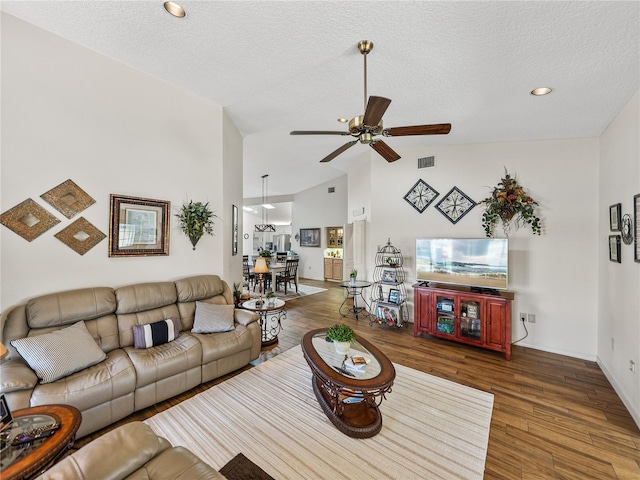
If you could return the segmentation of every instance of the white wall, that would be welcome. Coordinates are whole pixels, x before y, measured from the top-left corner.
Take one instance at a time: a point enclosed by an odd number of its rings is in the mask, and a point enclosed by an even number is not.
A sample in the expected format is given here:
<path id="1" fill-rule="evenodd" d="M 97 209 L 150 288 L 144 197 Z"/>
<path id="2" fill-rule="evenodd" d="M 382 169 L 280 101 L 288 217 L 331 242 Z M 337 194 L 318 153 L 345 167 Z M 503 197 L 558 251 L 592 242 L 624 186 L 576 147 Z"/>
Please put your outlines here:
<path id="1" fill-rule="evenodd" d="M 610 125 L 600 139 L 600 179 L 598 217 L 599 224 L 598 237 L 599 283 L 598 296 L 599 300 L 598 317 L 598 360 L 601 367 L 635 419 L 640 426 L 640 295 L 640 263 L 634 263 L 634 245 L 621 244 L 621 264 L 611 262 L 608 258 L 608 236 L 620 233 L 609 231 L 609 206 L 621 202 L 622 214 L 633 215 L 633 196 L 640 193 L 640 92 L 636 94 Z M 636 363 L 636 374 L 629 370 L 629 361 Z"/>
<path id="2" fill-rule="evenodd" d="M 193 274 L 210 273 L 228 276 L 237 262 L 225 266 L 222 259 L 230 254 L 231 202 L 242 205 L 241 138 L 218 106 L 3 13 L 2 18 L 2 120 L 1 211 L 6 211 L 29 197 L 61 219 L 61 223 L 30 243 L 5 227 L 0 227 L 0 251 L 2 267 L 0 309 L 5 313 L 14 305 L 36 295 L 87 286 L 116 286 L 147 281 L 169 280 Z M 82 215 L 105 234 L 109 231 L 109 197 L 111 193 L 171 201 L 172 211 L 170 226 L 170 256 L 156 257 L 109 258 L 107 238 L 82 257 L 53 236 Z M 209 202 L 216 214 L 215 236 L 204 235 L 194 252 L 188 239 L 180 233 L 173 215 L 181 204 L 189 199 Z M 69 178 L 95 199 L 96 203 L 69 221 L 39 196 Z M 238 279 L 242 267 L 238 262 Z"/>
<path id="3" fill-rule="evenodd" d="M 351 200 L 351 186 L 355 183 L 371 182 L 369 225 L 367 244 L 370 277 L 376 250 L 390 238 L 393 245 L 401 249 L 405 260 L 407 284 L 410 300 L 410 316 L 413 317 L 411 284 L 415 281 L 415 238 L 420 237 L 485 237 L 481 223 L 482 207 L 478 206 L 454 225 L 434 207 L 455 185 L 477 202 L 486 197 L 504 174 L 504 168 L 516 176 L 532 197 L 540 203 L 539 213 L 543 223 L 543 235 L 533 236 L 530 230 L 521 230 L 510 233 L 510 255 L 509 288 L 516 293 L 513 305 L 513 341 L 525 335 L 517 312 L 535 313 L 536 324 L 528 323 L 529 335 L 521 345 L 592 360 L 596 358 L 598 239 L 598 199 L 590 193 L 598 191 L 598 139 L 568 140 L 451 146 L 410 149 L 402 149 L 400 140 L 392 145 L 403 158 L 390 164 L 373 152 L 370 161 L 371 175 L 350 176 L 350 209 L 364 199 Z M 421 215 L 402 198 L 420 177 L 441 194 Z M 417 170 L 417 158 L 436 154 L 436 167 Z M 505 236 L 499 227 L 495 236 Z M 366 191 L 366 186 L 358 185 L 359 191 Z"/>
<path id="4" fill-rule="evenodd" d="M 324 279 L 324 250 L 327 246 L 326 227 L 346 225 L 347 213 L 346 209 L 348 192 L 347 185 L 347 175 L 332 180 L 296 194 L 292 206 L 292 223 L 291 232 L 292 236 L 291 247 L 300 257 L 298 277 L 319 280 Z M 303 228 L 321 228 L 321 247 L 301 247 L 295 236 Z M 335 187 L 335 193 L 328 193 L 328 187 Z"/>

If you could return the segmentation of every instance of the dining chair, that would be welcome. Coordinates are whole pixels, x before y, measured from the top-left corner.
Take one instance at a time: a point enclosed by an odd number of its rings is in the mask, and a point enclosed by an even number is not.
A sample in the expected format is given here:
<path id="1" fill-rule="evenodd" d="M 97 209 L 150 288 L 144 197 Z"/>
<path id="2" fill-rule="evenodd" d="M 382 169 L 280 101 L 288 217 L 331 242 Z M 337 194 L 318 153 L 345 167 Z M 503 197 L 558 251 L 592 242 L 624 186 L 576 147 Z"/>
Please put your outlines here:
<path id="1" fill-rule="evenodd" d="M 248 259 L 248 255 L 243 257 L 243 282 L 246 284 L 248 289 L 252 289 L 255 291 L 256 282 L 255 281 L 255 275 L 250 267 Z"/>
<path id="2" fill-rule="evenodd" d="M 287 259 L 286 262 L 285 270 L 277 274 L 276 279 L 276 290 L 279 284 L 284 284 L 285 294 L 287 294 L 287 287 L 293 282 L 295 286 L 296 293 L 298 293 L 297 274 L 298 265 L 299 259 Z"/>

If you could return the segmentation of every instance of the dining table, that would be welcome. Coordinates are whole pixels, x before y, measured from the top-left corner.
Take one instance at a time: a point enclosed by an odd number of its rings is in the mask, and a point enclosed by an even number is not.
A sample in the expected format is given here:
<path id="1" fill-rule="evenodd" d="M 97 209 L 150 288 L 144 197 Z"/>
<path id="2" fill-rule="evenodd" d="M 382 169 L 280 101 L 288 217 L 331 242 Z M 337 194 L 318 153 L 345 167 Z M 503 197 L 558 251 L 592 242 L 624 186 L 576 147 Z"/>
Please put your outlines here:
<path id="1" fill-rule="evenodd" d="M 286 270 L 286 262 L 274 262 L 268 264 L 269 273 L 271 273 L 271 280 L 272 288 L 275 293 L 276 290 L 276 281 L 277 273 L 282 272 Z M 266 279 L 263 274 L 263 291 L 267 291 L 266 284 L 267 286 Z M 298 273 L 296 270 L 296 284 L 298 279 Z M 251 268 L 253 272 L 253 267 L 251 267 Z"/>

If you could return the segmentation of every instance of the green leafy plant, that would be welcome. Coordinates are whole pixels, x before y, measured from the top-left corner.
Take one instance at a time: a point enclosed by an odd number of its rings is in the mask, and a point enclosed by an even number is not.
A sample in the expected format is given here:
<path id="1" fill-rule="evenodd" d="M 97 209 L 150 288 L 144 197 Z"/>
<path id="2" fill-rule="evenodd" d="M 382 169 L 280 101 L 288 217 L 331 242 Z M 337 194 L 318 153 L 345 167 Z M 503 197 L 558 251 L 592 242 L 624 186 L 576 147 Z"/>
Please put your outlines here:
<path id="1" fill-rule="evenodd" d="M 345 324 L 335 324 L 328 328 L 326 336 L 331 340 L 337 342 L 353 342 L 355 339 L 355 333 L 353 329 L 349 326 Z"/>
<path id="2" fill-rule="evenodd" d="M 357 278 L 358 270 L 354 268 L 353 267 L 350 273 L 350 277 L 354 279 Z"/>
<path id="3" fill-rule="evenodd" d="M 234 281 L 233 286 L 233 295 L 235 304 L 237 305 L 240 303 L 242 291 L 241 290 L 241 283 L 235 283 Z"/>
<path id="4" fill-rule="evenodd" d="M 272 252 L 269 250 L 259 247 L 258 250 L 259 257 L 260 256 L 266 258 L 271 258 L 272 256 Z"/>
<path id="5" fill-rule="evenodd" d="M 194 202 L 191 200 L 187 203 L 182 205 L 176 216 L 180 222 L 179 226 L 182 232 L 187 235 L 191 242 L 194 250 L 198 241 L 205 233 L 213 236 L 213 229 L 214 223 L 213 219 L 217 217 L 209 207 L 209 202 L 203 204 L 202 202 Z"/>
<path id="6" fill-rule="evenodd" d="M 538 203 L 529 196 L 518 182 L 516 178 L 511 176 L 505 169 L 505 176 L 493 190 L 491 196 L 481 201 L 485 208 L 482 218 L 482 224 L 486 237 L 492 237 L 497 223 L 502 222 L 504 232 L 507 237 L 513 225 L 517 228 L 527 225 L 532 229 L 533 234 L 540 235 L 542 227 L 540 218 L 534 213 Z"/>
<path id="7" fill-rule="evenodd" d="M 266 298 L 268 299 L 275 298 L 275 294 L 271 289 L 270 291 L 266 293 Z"/>

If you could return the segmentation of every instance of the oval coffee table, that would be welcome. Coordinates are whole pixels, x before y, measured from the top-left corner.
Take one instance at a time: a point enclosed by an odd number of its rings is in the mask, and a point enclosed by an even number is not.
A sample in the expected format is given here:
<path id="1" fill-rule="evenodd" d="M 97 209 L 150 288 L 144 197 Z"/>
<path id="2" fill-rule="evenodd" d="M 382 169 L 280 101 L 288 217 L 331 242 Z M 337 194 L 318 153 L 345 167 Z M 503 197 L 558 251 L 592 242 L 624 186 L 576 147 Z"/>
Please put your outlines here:
<path id="1" fill-rule="evenodd" d="M 351 437 L 358 438 L 368 438 L 376 435 L 382 428 L 382 417 L 379 406 L 386 394 L 390 392 L 395 378 L 395 370 L 390 360 L 377 348 L 360 336 L 352 344 L 351 349 L 347 355 L 336 353 L 333 343 L 326 340 L 326 329 L 319 329 L 308 332 L 303 338 L 302 343 L 303 354 L 313 373 L 312 385 L 317 399 L 323 411 L 334 425 L 342 432 Z M 349 368 L 353 356 L 364 357 L 369 361 L 365 368 Z"/>

